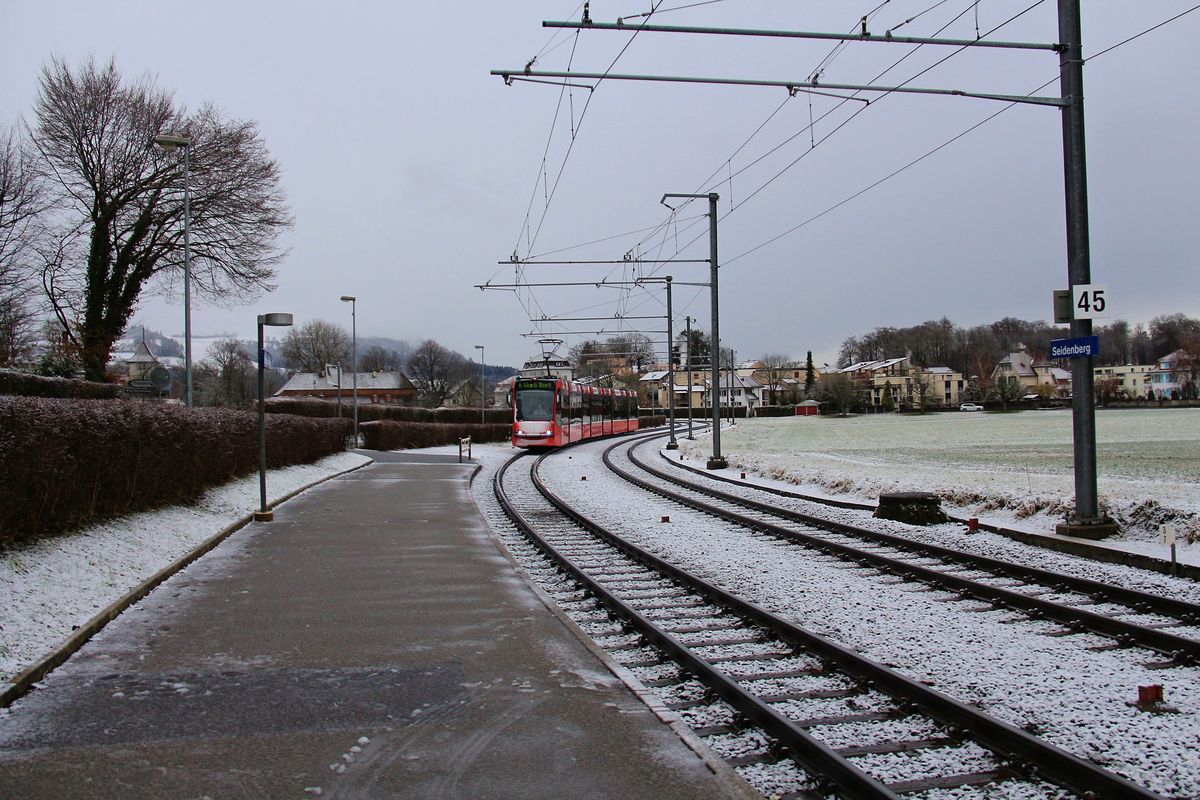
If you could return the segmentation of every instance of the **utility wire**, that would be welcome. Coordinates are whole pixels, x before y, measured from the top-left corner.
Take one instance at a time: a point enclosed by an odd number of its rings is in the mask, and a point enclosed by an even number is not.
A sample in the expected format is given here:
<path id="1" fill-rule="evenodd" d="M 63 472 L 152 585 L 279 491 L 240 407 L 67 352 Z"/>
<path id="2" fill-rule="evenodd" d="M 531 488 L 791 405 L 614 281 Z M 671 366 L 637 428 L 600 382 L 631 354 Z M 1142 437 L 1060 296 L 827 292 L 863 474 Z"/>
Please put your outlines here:
<path id="1" fill-rule="evenodd" d="M 795 226 L 742 253 L 722 262 L 727 265 L 743 258 L 808 225 L 897 176 L 988 123 L 1018 104 L 1013 103 L 1007 105 L 901 167 Z M 1200 9 L 1200 5 L 1196 5 L 1168 19 L 1104 49 L 1089 57 L 1085 61 L 1092 61 L 1121 47 L 1145 35 Z M 1049 86 L 1060 78 L 1056 76 L 1028 93 L 1033 95 Z"/>
<path id="2" fill-rule="evenodd" d="M 732 180 L 736 177 L 796 137 L 791 137 L 770 151 L 736 172 L 732 172 L 732 161 L 770 122 L 787 104 L 793 97 L 789 94 L 722 164 L 715 169 L 696 189 L 696 193 L 712 191 L 715 185 L 704 191 L 702 187 L 709 183 L 725 168 L 728 172 L 727 178 L 720 183 L 727 183 L 729 187 L 729 198 L 732 203 Z M 818 76 L 831 61 L 832 56 L 848 43 L 843 41 L 836 44 L 811 73 Z M 679 234 L 677 213 L 684 206 L 680 206 L 660 224 L 666 227 L 675 222 L 676 242 Z M 870 21 L 890 0 L 883 1 L 860 19 Z M 699 225 L 698 219 L 707 218 L 707 213 L 693 218 L 695 221 L 685 225 L 683 229 L 685 233 Z M 657 234 L 657 229 L 652 228 L 650 233 L 634 246 L 639 247 L 648 239 Z M 843 101 L 821 116 L 822 119 L 848 101 Z M 701 234 L 684 244 L 685 249 L 699 238 Z M 810 131 L 812 126 L 811 113 L 811 95 L 809 99 L 810 111 Z M 681 248 L 677 244 L 676 251 L 677 256 Z M 852 34 L 859 23 L 850 30 Z M 683 205 L 689 204 L 692 200 L 687 200 Z"/>
<path id="3" fill-rule="evenodd" d="M 1115 44 L 1085 59 L 1084 63 L 1095 59 L 1107 53 L 1133 41 L 1164 26 L 1200 9 L 1200 4 L 1190 8 L 1129 38 Z"/>
<path id="4" fill-rule="evenodd" d="M 564 173 L 577 139 L 578 131 L 582 126 L 595 92 L 590 92 L 582 110 L 577 124 L 575 133 L 572 137 L 555 178 L 553 186 L 549 191 L 541 217 L 528 245 L 530 251 L 536 242 L 539 236 L 558 186 Z M 607 75 L 615 66 L 637 37 L 639 31 L 635 28 L 633 33 L 602 74 Z M 604 81 L 602 76 L 593 87 L 597 87 Z M 650 15 L 657 9 L 657 5 L 652 5 Z M 659 6 L 666 0 L 658 0 Z"/>
<path id="5" fill-rule="evenodd" d="M 718 219 L 724 219 L 743 205 L 789 170 L 815 149 L 815 144 L 791 162 Z M 807 130 L 811 130 L 813 122 L 759 156 L 733 174 L 730 178 L 735 177 L 750 169 L 778 151 L 801 135 Z M 925 45 L 917 45 L 871 79 L 872 83 L 882 78 L 909 58 Z M 837 133 L 870 106 L 863 106 L 823 137 L 818 143 L 822 143 Z M 900 85 L 906 84 L 961 52 L 966 48 L 960 47 L 933 65 L 903 81 Z M 959 20 L 971 10 L 969 6 L 935 31 L 936 36 Z M 816 122 L 821 122 L 851 100 L 847 99 L 836 104 L 817 118 Z M 993 29 L 990 33 L 1008 24 L 1045 0 L 1039 2 Z M 684 250 L 704 235 L 702 231 L 684 245 Z M 883 8 L 881 3 L 872 14 Z M 851 97 L 857 97 L 862 92 L 855 92 Z M 706 191 L 711 191 L 717 187 L 713 185 Z M 712 176 L 704 182 L 711 181 Z"/>

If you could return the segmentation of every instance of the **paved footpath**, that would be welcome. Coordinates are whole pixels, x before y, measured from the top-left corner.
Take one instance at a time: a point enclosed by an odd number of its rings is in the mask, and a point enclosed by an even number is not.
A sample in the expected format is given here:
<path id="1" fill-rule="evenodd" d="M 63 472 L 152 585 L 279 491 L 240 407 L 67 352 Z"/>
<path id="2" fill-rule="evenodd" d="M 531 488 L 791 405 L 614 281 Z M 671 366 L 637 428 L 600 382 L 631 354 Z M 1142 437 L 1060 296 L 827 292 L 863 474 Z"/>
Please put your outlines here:
<path id="1" fill-rule="evenodd" d="M 380 453 L 382 461 L 319 486 L 277 508 L 274 522 L 249 525 L 121 616 L 34 691 L 0 714 L 0 798 L 542 798 L 654 798 L 741 797 L 745 788 L 718 776 L 614 677 L 543 604 L 496 547 L 469 494 L 469 465 Z"/>

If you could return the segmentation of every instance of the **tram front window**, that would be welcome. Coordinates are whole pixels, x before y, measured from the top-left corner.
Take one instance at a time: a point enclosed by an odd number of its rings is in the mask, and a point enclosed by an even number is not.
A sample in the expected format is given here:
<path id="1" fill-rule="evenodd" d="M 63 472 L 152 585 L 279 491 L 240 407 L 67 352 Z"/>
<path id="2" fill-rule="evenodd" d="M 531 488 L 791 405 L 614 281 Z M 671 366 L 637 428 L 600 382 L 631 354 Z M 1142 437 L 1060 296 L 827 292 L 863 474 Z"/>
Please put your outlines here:
<path id="1" fill-rule="evenodd" d="M 553 417 L 554 400 L 555 394 L 554 390 L 527 389 L 518 391 L 517 397 L 516 420 L 521 421 L 550 421 Z"/>

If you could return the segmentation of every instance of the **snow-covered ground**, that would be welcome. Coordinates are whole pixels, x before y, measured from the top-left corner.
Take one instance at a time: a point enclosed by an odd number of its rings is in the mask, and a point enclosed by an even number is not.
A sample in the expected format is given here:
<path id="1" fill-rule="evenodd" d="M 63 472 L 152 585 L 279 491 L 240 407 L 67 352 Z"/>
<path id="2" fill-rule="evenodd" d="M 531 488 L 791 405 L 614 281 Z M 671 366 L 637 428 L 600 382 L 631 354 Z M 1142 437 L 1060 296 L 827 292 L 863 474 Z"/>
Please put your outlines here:
<path id="1" fill-rule="evenodd" d="M 1200 737 L 1200 671 L 1193 667 L 1154 670 L 1150 663 L 1162 658 L 1141 648 L 1094 651 L 1109 641 L 1092 634 L 1059 635 L 1061 626 L 940 591 L 915 590 L 911 584 L 880 581 L 877 574 L 800 547 L 737 528 L 638 491 L 609 473 L 598 458 L 604 445 L 584 445 L 542 472 L 562 498 L 615 532 L 683 568 L 896 669 L 1169 797 L 1200 797 L 1200 775 L 1194 752 Z M 1040 550 L 991 534 L 972 534 L 977 540 L 994 539 L 993 546 L 1022 549 L 1051 563 L 1045 566 L 1116 583 L 1141 586 L 1196 601 L 1200 594 L 1195 582 Z M 1136 708 L 1138 685 L 1164 684 L 1167 708 L 1155 711 Z M 476 497 L 484 507 L 489 483 L 476 480 Z M 949 537 L 963 527 L 948 525 L 926 530 Z M 1200 635 L 1190 627 L 1176 630 L 1183 635 Z M 893 533 L 909 527 L 887 522 Z"/>
<path id="2" fill-rule="evenodd" d="M 257 473 L 209 491 L 196 506 L 177 506 L 129 515 L 26 546 L 0 552 L 0 683 L 6 682 L 60 645 L 78 627 L 162 569 L 259 507 L 259 486 Z M 268 471 L 268 496 L 271 501 L 330 476 L 369 462 L 369 457 L 350 452 L 332 455 L 316 463 Z"/>
<path id="3" fill-rule="evenodd" d="M 1074 503 L 1071 411 L 1055 410 L 1004 414 L 959 412 L 918 415 L 883 414 L 852 417 L 808 417 L 744 419 L 721 433 L 722 452 L 732 468 L 786 484 L 809 494 L 874 501 L 881 491 L 930 491 L 939 493 L 948 512 L 1041 533 L 1051 533 Z M 1130 543 L 1127 548 L 1163 557 L 1164 549 L 1156 544 L 1160 523 L 1171 522 L 1183 538 L 1200 539 L 1200 409 L 1101 409 L 1096 413 L 1098 485 L 1102 507 L 1123 526 L 1115 541 Z M 708 436 L 699 436 L 693 441 L 680 438 L 683 451 L 702 460 L 712 448 Z"/>

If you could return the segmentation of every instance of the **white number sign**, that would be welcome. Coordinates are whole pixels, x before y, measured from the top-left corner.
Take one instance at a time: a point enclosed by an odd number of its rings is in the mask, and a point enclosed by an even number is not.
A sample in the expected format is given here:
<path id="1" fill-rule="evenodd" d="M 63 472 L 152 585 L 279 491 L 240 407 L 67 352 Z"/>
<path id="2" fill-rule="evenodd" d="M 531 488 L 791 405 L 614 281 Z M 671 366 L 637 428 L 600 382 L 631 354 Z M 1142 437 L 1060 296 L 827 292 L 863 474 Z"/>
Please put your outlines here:
<path id="1" fill-rule="evenodd" d="M 1073 313 L 1074 319 L 1090 319 L 1108 316 L 1107 311 L 1107 285 L 1091 284 L 1084 284 L 1072 286 Z"/>

